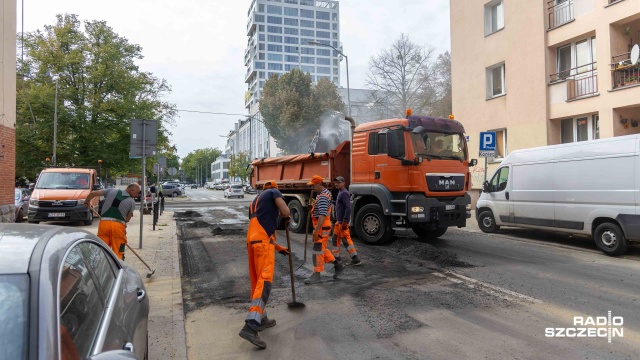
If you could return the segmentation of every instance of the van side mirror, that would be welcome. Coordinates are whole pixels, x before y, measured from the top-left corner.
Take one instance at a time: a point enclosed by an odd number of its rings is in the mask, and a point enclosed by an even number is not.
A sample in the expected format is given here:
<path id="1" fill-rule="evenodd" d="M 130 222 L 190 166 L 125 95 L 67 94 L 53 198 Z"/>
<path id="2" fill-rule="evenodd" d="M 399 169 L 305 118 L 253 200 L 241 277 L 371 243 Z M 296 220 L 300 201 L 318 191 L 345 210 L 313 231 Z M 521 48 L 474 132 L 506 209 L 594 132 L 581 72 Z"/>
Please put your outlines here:
<path id="1" fill-rule="evenodd" d="M 485 181 L 483 184 L 483 192 L 487 193 L 491 192 L 490 189 L 491 191 L 490 185 L 488 181 Z"/>
<path id="2" fill-rule="evenodd" d="M 469 167 L 475 167 L 477 164 L 477 159 L 471 159 L 469 162 Z"/>
<path id="3" fill-rule="evenodd" d="M 94 184 L 92 188 L 93 191 L 97 191 L 102 189 L 101 188 L 100 184 Z"/>

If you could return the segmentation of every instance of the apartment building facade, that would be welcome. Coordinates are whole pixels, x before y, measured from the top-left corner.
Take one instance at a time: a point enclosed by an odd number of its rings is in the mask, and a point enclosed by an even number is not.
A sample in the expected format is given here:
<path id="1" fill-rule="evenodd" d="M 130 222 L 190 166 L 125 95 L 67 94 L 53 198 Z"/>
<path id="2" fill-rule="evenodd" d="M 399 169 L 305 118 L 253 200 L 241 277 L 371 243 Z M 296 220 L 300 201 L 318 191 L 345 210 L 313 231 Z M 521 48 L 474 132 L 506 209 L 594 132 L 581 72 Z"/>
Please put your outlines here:
<path id="1" fill-rule="evenodd" d="M 15 218 L 14 192 L 15 184 L 15 166 L 16 144 L 15 130 L 16 112 L 16 0 L 2 0 L 2 5 L 0 9 L 2 21 L 0 28 L 2 32 L 2 60 L 0 78 L 1 93 L 0 126 L 0 222 L 14 222 Z"/>
<path id="2" fill-rule="evenodd" d="M 451 8 L 453 113 L 464 125 L 469 137 L 469 148 L 471 157 L 478 157 L 480 131 L 495 131 L 497 135 L 496 157 L 488 159 L 488 178 L 511 150 L 640 133 L 640 68 L 636 54 L 640 40 L 640 0 L 535 0 L 527 1 L 505 0 L 450 0 Z M 485 176 L 484 159 L 479 159 L 478 166 L 472 171 L 473 188 L 480 189 Z"/>
<path id="3" fill-rule="evenodd" d="M 211 177 L 208 182 L 220 182 L 224 180 L 229 180 L 228 169 L 229 169 L 230 159 L 227 154 L 223 154 L 216 159 L 211 165 Z"/>

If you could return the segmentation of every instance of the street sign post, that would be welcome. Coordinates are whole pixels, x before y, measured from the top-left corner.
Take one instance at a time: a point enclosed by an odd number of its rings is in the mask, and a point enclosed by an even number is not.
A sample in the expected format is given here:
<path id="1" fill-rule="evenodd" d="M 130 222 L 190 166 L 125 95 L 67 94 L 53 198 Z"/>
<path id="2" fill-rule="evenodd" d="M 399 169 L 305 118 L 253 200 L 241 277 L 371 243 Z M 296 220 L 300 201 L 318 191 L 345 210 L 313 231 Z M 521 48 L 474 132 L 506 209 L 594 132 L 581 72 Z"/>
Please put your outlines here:
<path id="1" fill-rule="evenodd" d="M 130 158 L 142 158 L 141 200 L 140 213 L 140 231 L 139 248 L 142 249 L 143 227 L 143 219 L 146 196 L 145 190 L 147 177 L 146 176 L 146 156 L 156 156 L 158 135 L 158 120 L 132 119 L 130 126 Z"/>
<path id="2" fill-rule="evenodd" d="M 496 143 L 496 132 L 480 132 L 479 156 L 485 158 L 485 162 L 484 171 L 485 172 L 484 177 L 485 183 L 487 180 L 487 157 L 495 157 Z"/>

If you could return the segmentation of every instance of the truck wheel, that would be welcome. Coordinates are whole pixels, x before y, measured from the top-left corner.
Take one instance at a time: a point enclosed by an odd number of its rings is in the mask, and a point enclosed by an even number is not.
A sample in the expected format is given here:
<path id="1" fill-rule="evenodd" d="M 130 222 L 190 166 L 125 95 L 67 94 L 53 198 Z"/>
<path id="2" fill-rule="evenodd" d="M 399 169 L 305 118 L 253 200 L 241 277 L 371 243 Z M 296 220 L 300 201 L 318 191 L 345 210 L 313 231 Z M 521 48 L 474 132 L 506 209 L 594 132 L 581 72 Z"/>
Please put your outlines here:
<path id="1" fill-rule="evenodd" d="M 84 225 L 92 225 L 93 221 L 93 212 L 91 211 L 89 211 L 89 216 L 88 220 L 85 220 L 83 221 Z"/>
<path id="2" fill-rule="evenodd" d="M 354 226 L 359 239 L 368 244 L 380 245 L 388 242 L 392 239 L 393 233 L 391 230 L 389 218 L 385 216 L 381 206 L 377 204 L 369 204 L 360 209 L 356 216 L 356 222 Z"/>
<path id="3" fill-rule="evenodd" d="M 486 233 L 493 233 L 497 232 L 500 228 L 500 226 L 496 225 L 495 219 L 493 214 L 491 210 L 486 210 L 479 214 L 478 221 L 478 225 L 481 230 Z"/>
<path id="4" fill-rule="evenodd" d="M 594 231 L 593 234 L 594 240 L 598 248 L 607 255 L 612 256 L 617 256 L 621 255 L 627 251 L 629 243 L 621 229 L 617 224 L 607 222 L 599 225 Z"/>
<path id="5" fill-rule="evenodd" d="M 290 218 L 291 216 L 290 227 L 291 231 L 295 233 L 305 233 L 305 229 L 307 216 L 307 209 L 296 199 L 294 199 L 289 202 L 288 206 L 290 210 Z"/>
<path id="6" fill-rule="evenodd" d="M 440 237 L 444 235 L 448 229 L 447 227 L 439 228 L 436 230 L 431 230 L 424 224 L 415 224 L 411 226 L 411 227 L 414 232 L 419 238 L 430 241 Z"/>

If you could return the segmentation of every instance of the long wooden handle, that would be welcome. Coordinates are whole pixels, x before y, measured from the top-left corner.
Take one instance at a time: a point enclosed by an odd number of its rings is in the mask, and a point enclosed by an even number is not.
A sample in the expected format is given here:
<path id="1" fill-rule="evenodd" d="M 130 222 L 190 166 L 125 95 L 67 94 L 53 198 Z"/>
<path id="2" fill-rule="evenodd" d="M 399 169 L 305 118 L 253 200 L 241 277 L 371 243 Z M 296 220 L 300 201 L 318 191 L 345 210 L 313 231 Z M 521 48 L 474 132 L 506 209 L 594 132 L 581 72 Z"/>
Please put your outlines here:
<path id="1" fill-rule="evenodd" d="M 130 251 L 147 267 L 151 272 L 152 270 L 148 264 L 132 249 L 129 245 L 125 243 L 125 244 Z"/>

